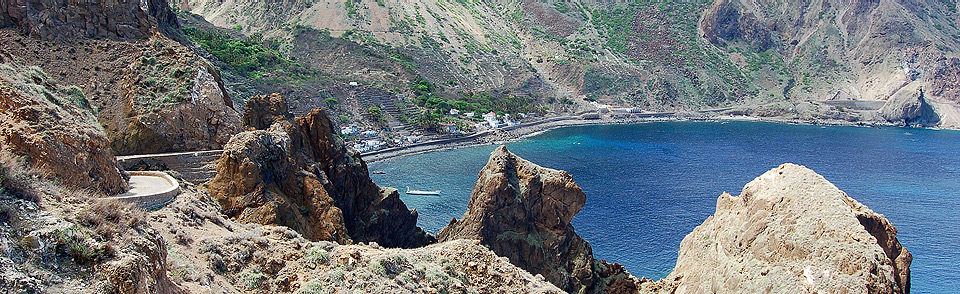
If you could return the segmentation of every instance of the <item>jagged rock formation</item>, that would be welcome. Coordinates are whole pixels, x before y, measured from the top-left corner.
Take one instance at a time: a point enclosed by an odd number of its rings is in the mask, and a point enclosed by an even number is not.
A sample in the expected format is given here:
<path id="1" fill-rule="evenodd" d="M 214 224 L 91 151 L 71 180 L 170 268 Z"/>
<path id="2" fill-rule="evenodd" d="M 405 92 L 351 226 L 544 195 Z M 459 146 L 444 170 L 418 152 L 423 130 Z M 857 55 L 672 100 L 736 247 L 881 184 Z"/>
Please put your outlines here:
<path id="1" fill-rule="evenodd" d="M 311 240 L 331 240 L 343 243 L 375 241 L 387 247 L 418 247 L 430 243 L 432 238 L 416 226 L 417 213 L 408 209 L 399 198 L 396 189 L 379 187 L 370 180 L 365 162 L 347 150 L 333 129 L 332 123 L 322 110 L 317 109 L 302 117 L 293 118 L 286 110 L 286 101 L 278 94 L 251 98 L 243 117 L 252 130 L 239 134 L 231 139 L 218 163 L 216 176 L 209 184 L 208 192 L 220 202 L 227 214 L 244 222 L 285 225 L 295 229 Z"/>
<path id="2" fill-rule="evenodd" d="M 466 212 L 460 220 L 455 219 L 436 236 L 441 242 L 459 239 L 474 239 L 489 247 L 499 255 L 509 258 L 511 262 L 530 272 L 541 274 L 549 281 L 568 292 L 586 291 L 590 293 L 617 293 L 636 292 L 633 279 L 622 266 L 594 259 L 589 243 L 578 236 L 570 223 L 573 217 L 585 203 L 585 194 L 567 172 L 540 167 L 509 152 L 504 145 L 493 151 L 486 166 L 481 170 Z"/>
<path id="3" fill-rule="evenodd" d="M 0 2 L 0 27 L 18 26 L 25 34 L 43 39 L 64 38 L 138 38 L 150 35 L 160 29 L 175 31 L 179 29 L 176 17 L 165 0 L 123 0 L 77 1 L 27 0 L 13 0 Z"/>
<path id="4" fill-rule="evenodd" d="M 724 193 L 718 198 L 716 213 L 682 240 L 676 269 L 662 281 L 642 283 L 642 292 L 679 293 L 886 293 L 909 293 L 911 253 L 896 240 L 896 228 L 885 218 L 855 200 L 813 171 L 804 167 L 792 164 L 784 164 L 763 174 L 745 186 L 740 197 Z"/>
<path id="5" fill-rule="evenodd" d="M 898 90 L 895 94 L 891 96 L 880 110 L 880 115 L 886 120 L 891 122 L 902 123 L 906 125 L 935 126 L 940 120 L 939 116 L 925 98 L 924 92 L 919 83 L 914 82 Z"/>
<path id="6" fill-rule="evenodd" d="M 44 173 L 47 177 L 56 178 L 66 185 L 79 188 L 86 188 L 110 194 L 123 193 L 127 188 L 126 177 L 122 174 L 112 153 L 106 136 L 91 113 L 86 96 L 76 87 L 58 86 L 55 81 L 38 68 L 22 66 L 13 61 L 11 56 L 0 52 L 0 150 L 25 159 L 30 165 Z"/>

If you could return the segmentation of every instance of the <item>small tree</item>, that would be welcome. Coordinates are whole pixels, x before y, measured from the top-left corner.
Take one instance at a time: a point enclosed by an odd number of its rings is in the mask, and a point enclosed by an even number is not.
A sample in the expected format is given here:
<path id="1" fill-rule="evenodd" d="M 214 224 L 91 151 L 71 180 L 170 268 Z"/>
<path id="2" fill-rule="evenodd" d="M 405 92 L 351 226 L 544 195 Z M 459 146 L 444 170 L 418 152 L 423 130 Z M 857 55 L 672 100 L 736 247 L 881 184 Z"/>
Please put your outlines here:
<path id="1" fill-rule="evenodd" d="M 327 107 L 332 109 L 332 108 L 336 106 L 339 102 L 337 99 L 333 98 L 327 98 L 323 100 L 325 101 L 324 102 L 327 106 Z"/>

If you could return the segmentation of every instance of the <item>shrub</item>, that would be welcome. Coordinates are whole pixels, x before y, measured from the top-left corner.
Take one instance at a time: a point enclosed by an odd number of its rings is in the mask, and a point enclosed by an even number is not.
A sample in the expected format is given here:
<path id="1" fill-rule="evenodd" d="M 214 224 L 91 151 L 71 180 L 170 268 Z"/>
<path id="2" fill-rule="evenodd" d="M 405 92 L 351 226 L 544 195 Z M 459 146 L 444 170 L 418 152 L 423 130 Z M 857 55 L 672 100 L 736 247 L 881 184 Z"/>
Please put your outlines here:
<path id="1" fill-rule="evenodd" d="M 85 109 L 90 110 L 91 108 L 87 99 L 87 98 L 83 92 L 79 87 L 71 85 L 72 86 L 63 87 L 59 89 L 61 96 L 74 104 L 81 109 Z"/>
<path id="2" fill-rule="evenodd" d="M 258 289 L 267 277 L 265 274 L 258 270 L 248 269 L 240 273 L 238 279 L 238 283 L 243 287 L 248 290 L 253 290 Z"/>
<path id="3" fill-rule="evenodd" d="M 308 249 L 307 249 L 305 257 L 307 261 L 314 264 L 327 263 L 329 260 L 329 252 L 319 246 L 314 246 Z"/>
<path id="4" fill-rule="evenodd" d="M 338 104 L 339 102 L 337 99 L 333 98 L 328 98 L 324 99 L 324 101 L 325 105 L 326 104 L 328 108 L 332 108 Z"/>
<path id="5" fill-rule="evenodd" d="M 104 249 L 97 247 L 89 241 L 89 237 L 77 227 L 71 227 L 67 229 L 60 229 L 55 232 L 56 252 L 70 256 L 77 264 L 86 265 L 98 261 L 106 255 Z"/>

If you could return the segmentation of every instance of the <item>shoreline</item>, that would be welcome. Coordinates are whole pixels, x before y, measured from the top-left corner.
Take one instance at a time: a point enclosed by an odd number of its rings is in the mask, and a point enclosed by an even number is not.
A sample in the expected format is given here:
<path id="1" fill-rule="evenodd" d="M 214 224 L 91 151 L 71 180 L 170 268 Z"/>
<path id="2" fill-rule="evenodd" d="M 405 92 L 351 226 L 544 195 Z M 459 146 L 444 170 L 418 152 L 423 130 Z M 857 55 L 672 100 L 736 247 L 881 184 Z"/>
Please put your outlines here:
<path id="1" fill-rule="evenodd" d="M 404 146 L 390 148 L 359 154 L 362 159 L 369 164 L 404 156 L 439 151 L 479 146 L 502 144 L 514 142 L 545 133 L 551 130 L 568 127 L 591 125 L 613 125 L 688 121 L 711 122 L 740 121 L 776 123 L 795 125 L 871 127 L 904 127 L 888 122 L 852 122 L 844 120 L 831 120 L 811 121 L 794 118 L 763 117 L 730 115 L 710 115 L 703 112 L 691 113 L 649 114 L 645 117 L 616 118 L 604 117 L 597 119 L 584 119 L 579 116 L 565 116 L 549 118 L 517 126 L 488 130 L 461 137 L 441 139 Z"/>

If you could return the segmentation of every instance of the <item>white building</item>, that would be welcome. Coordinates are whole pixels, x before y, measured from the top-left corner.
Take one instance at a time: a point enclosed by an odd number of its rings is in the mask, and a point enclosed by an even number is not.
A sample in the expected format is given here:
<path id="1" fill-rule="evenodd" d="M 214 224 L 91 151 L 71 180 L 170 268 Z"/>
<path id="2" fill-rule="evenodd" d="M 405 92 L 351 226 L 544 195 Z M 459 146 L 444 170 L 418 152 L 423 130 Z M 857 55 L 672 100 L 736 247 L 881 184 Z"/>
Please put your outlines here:
<path id="1" fill-rule="evenodd" d="M 484 114 L 483 117 L 486 122 L 490 127 L 491 128 L 496 128 L 500 127 L 501 123 L 499 119 L 497 119 L 497 116 L 495 112 L 489 112 L 491 113 Z"/>
<path id="2" fill-rule="evenodd" d="M 449 114 L 452 115 L 459 115 L 460 111 L 458 109 L 452 108 L 454 109 L 450 109 Z"/>

